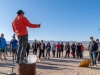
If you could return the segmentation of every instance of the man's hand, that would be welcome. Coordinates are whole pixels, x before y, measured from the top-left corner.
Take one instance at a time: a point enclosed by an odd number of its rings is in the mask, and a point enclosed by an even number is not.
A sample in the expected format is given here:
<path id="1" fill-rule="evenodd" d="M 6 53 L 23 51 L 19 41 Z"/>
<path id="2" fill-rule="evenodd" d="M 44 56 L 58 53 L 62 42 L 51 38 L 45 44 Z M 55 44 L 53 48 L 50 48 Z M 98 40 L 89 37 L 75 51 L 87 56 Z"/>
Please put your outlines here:
<path id="1" fill-rule="evenodd" d="M 41 26 L 41 22 L 39 25 L 39 29 Z"/>

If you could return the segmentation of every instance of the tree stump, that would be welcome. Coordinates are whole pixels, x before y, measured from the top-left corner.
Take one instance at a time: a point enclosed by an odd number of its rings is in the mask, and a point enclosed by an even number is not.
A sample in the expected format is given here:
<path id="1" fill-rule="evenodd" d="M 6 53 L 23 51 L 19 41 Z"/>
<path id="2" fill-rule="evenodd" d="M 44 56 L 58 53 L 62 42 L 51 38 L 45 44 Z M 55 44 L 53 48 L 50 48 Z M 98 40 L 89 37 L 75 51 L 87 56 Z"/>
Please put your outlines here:
<path id="1" fill-rule="evenodd" d="M 16 75 L 36 75 L 36 63 L 30 63 L 32 64 L 28 63 L 26 64 L 18 64 L 18 74 Z"/>

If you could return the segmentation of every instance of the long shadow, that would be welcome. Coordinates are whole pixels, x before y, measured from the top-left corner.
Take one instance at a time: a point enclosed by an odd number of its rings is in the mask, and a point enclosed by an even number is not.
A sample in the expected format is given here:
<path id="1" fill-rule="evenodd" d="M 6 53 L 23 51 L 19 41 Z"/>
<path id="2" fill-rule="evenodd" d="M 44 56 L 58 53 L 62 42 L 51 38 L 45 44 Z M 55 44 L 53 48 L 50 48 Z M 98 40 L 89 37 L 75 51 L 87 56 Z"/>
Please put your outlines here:
<path id="1" fill-rule="evenodd" d="M 0 75 L 2 74 L 7 75 L 7 73 L 0 72 Z"/>
<path id="2" fill-rule="evenodd" d="M 100 70 L 100 67 L 93 67 L 92 69 Z"/>
<path id="3" fill-rule="evenodd" d="M 48 69 L 52 70 L 56 69 L 56 71 L 59 67 L 48 66 L 40 65 L 39 64 L 35 66 L 37 67 L 35 68 L 44 69 Z"/>
<path id="4" fill-rule="evenodd" d="M 77 66 L 70 65 L 58 64 L 54 64 L 47 62 L 42 62 L 40 63 L 49 65 L 60 66 L 66 66 L 75 67 Z"/>
<path id="5" fill-rule="evenodd" d="M 48 59 L 43 59 L 43 61 L 49 61 L 56 62 L 60 62 L 71 63 L 69 62 L 74 63 L 79 63 L 81 60 L 78 61 L 74 59 L 75 60 L 67 60 L 69 59 L 65 60 L 57 59 L 52 59 L 46 60 Z"/>
<path id="6" fill-rule="evenodd" d="M 14 65 L 11 63 L 0 63 L 0 67 L 7 67 L 12 66 Z M 15 64 L 14 64 L 15 67 L 17 65 Z"/>
<path id="7" fill-rule="evenodd" d="M 40 64 L 36 65 L 36 68 L 40 69 L 44 69 L 53 70 L 63 70 L 64 69 L 73 70 L 75 69 L 63 68 L 51 66 L 50 66 L 38 65 Z"/>

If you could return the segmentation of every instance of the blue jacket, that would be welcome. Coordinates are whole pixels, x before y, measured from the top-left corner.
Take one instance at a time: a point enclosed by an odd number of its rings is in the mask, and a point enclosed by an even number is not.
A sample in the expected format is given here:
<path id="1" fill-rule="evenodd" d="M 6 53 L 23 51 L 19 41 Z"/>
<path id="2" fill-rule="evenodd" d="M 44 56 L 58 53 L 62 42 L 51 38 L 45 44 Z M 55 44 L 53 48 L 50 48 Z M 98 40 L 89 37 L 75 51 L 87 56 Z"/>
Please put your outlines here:
<path id="1" fill-rule="evenodd" d="M 0 37 L 0 48 L 5 48 L 6 46 L 6 42 L 5 38 Z"/>

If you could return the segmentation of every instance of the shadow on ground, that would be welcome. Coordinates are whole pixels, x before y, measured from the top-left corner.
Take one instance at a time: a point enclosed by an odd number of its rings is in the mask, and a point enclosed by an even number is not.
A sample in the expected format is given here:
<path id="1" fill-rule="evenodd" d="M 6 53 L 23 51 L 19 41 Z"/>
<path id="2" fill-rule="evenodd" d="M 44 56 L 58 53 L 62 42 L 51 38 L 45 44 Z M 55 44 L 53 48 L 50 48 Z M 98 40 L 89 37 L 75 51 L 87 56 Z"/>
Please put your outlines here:
<path id="1" fill-rule="evenodd" d="M 54 70 L 63 70 L 64 69 L 73 70 L 75 69 L 63 68 L 53 66 L 49 66 L 41 65 L 37 64 L 36 67 L 37 69 L 41 69 Z"/>

